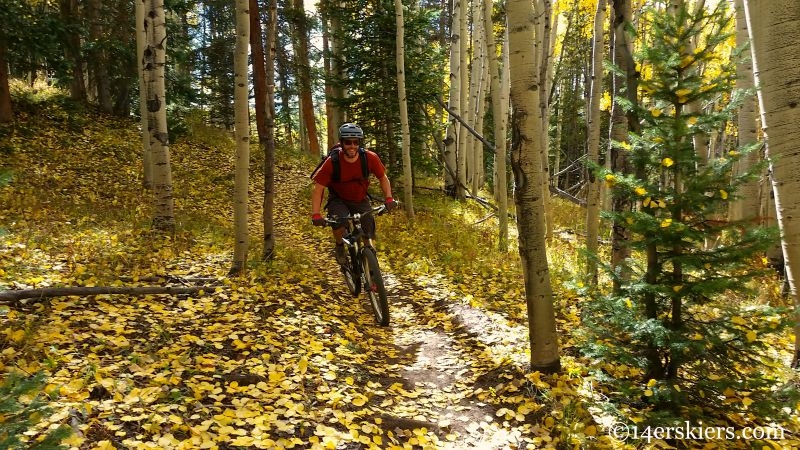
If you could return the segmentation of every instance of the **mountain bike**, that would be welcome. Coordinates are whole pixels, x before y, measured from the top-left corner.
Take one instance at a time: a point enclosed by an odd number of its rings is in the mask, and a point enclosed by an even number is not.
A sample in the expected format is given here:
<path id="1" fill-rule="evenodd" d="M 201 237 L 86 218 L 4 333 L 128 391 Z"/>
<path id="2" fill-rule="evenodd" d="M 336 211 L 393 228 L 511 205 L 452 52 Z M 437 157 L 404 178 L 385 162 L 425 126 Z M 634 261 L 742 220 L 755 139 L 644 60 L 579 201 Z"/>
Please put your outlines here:
<path id="1" fill-rule="evenodd" d="M 371 239 L 365 233 L 361 224 L 361 219 L 369 214 L 380 215 L 387 209 L 384 204 L 364 213 L 356 213 L 340 218 L 335 217 L 326 219 L 329 226 L 339 226 L 343 221 L 345 225 L 345 234 L 343 238 L 346 249 L 346 262 L 340 266 L 346 285 L 353 296 L 357 297 L 363 288 L 367 295 L 373 310 L 376 322 L 382 326 L 387 326 L 389 322 L 389 312 L 387 296 L 381 271 L 379 266 L 376 252 Z"/>

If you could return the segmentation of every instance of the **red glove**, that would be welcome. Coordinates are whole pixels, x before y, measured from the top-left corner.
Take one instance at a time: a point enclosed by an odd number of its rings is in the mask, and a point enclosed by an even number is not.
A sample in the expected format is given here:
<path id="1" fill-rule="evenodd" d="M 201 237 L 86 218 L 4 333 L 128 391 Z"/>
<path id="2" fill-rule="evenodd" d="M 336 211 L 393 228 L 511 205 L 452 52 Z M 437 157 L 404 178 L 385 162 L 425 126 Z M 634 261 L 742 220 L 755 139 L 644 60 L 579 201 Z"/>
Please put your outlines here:
<path id="1" fill-rule="evenodd" d="M 397 202 L 391 197 L 389 197 L 385 199 L 385 203 L 386 211 L 390 212 L 398 206 Z"/>
<path id="2" fill-rule="evenodd" d="M 313 214 L 312 217 L 312 224 L 316 226 L 324 226 L 328 223 L 327 222 L 320 214 Z"/>

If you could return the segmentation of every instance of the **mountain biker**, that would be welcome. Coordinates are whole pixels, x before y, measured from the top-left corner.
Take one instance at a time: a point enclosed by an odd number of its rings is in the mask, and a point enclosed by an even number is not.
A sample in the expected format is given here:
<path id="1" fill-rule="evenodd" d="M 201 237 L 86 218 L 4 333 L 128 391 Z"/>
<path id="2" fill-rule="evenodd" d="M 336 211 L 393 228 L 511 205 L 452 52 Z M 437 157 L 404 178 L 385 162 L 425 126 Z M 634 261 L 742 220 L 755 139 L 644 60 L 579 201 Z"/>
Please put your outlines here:
<path id="1" fill-rule="evenodd" d="M 368 195 L 369 177 L 370 173 L 378 179 L 385 201 L 386 210 L 390 211 L 398 205 L 392 197 L 391 185 L 382 162 L 376 153 L 363 149 L 361 145 L 364 137 L 363 130 L 354 123 L 345 123 L 338 130 L 340 150 L 332 150 L 338 152 L 338 177 L 334 175 L 334 165 L 332 153 L 312 176 L 315 183 L 311 198 L 312 216 L 312 223 L 317 226 L 324 226 L 328 224 L 320 213 L 325 190 L 328 186 L 329 194 L 328 202 L 325 206 L 329 217 L 344 217 L 354 213 L 364 213 L 372 210 Z M 345 264 L 346 258 L 343 241 L 345 231 L 343 222 L 332 230 L 335 243 L 335 254 L 338 263 Z M 369 215 L 362 218 L 362 228 L 369 238 L 375 238 L 375 222 L 373 216 Z M 365 158 L 368 171 L 365 177 L 362 171 L 362 158 Z"/>

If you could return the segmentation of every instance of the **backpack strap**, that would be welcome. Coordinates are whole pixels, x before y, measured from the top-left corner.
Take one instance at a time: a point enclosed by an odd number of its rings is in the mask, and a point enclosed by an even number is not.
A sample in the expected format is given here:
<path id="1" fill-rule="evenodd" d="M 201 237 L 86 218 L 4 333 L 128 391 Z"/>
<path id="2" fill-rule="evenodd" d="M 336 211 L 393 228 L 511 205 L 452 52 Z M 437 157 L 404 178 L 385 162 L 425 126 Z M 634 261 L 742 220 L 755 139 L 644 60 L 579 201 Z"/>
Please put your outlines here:
<path id="1" fill-rule="evenodd" d="M 332 148 L 328 157 L 329 158 L 323 158 L 309 177 L 313 179 L 324 163 L 326 159 L 331 158 L 332 168 L 331 182 L 339 182 L 341 179 L 341 171 L 340 160 L 341 148 Z M 369 176 L 369 171 L 366 150 L 361 146 L 358 150 L 361 163 L 362 173 L 362 179 L 367 179 Z"/>
<path id="2" fill-rule="evenodd" d="M 340 158 L 341 150 L 332 153 L 330 157 L 332 162 L 333 167 L 332 180 L 334 182 L 339 182 L 341 179 L 341 170 L 339 158 Z M 362 146 L 358 150 L 358 154 L 361 162 L 362 174 L 362 179 L 367 179 L 369 176 L 369 171 L 366 151 Z"/>

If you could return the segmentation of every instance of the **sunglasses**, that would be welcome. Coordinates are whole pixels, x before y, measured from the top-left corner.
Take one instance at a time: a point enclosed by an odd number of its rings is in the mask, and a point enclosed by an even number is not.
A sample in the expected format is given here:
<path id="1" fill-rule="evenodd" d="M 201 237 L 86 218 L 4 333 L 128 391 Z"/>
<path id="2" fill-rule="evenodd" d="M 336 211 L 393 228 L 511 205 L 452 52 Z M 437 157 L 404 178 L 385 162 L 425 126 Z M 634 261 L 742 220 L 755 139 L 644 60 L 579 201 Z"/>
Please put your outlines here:
<path id="1" fill-rule="evenodd" d="M 359 139 L 342 139 L 342 145 L 359 145 Z"/>

